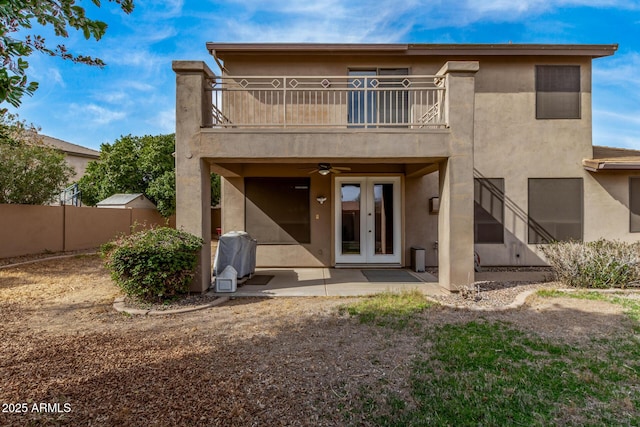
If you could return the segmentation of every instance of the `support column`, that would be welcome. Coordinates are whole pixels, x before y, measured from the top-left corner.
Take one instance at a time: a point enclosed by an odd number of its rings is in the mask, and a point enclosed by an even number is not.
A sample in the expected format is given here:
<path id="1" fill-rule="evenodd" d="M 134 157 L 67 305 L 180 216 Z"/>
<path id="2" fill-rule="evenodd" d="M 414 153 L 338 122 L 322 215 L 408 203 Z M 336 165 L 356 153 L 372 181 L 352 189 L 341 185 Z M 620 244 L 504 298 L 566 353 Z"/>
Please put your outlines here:
<path id="1" fill-rule="evenodd" d="M 191 292 L 205 292 L 211 285 L 211 201 L 210 164 L 202 156 L 200 133 L 202 127 L 211 124 L 211 92 L 207 90 L 210 80 L 214 75 L 205 63 L 198 61 L 174 61 L 172 65 L 176 76 L 176 149 L 175 153 L 176 169 L 176 228 L 201 237 L 204 243 L 199 255 L 197 271 L 190 288 Z"/>
<path id="2" fill-rule="evenodd" d="M 474 238 L 473 233 L 474 211 L 474 184 L 473 177 L 474 161 L 473 156 L 474 134 L 475 74 L 480 67 L 477 61 L 452 61 L 445 64 L 437 75 L 447 75 L 446 106 L 448 123 L 450 127 L 450 156 L 446 161 L 441 163 L 439 168 L 440 204 L 438 223 L 438 247 L 439 281 L 440 285 L 452 291 L 474 282 Z"/>
<path id="3" fill-rule="evenodd" d="M 222 212 L 222 226 L 223 232 L 227 232 L 237 230 L 245 230 L 245 198 L 244 179 L 240 177 L 223 177 L 221 180 L 221 200 L 224 200 L 224 208 Z"/>

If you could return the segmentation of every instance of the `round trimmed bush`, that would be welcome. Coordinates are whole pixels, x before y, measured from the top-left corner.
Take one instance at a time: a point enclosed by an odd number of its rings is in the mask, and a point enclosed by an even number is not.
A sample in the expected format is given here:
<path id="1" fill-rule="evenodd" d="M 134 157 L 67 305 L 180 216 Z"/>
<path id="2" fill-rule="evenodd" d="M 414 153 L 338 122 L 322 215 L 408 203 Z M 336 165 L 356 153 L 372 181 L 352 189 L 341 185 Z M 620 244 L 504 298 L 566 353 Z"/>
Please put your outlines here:
<path id="1" fill-rule="evenodd" d="M 188 291 L 190 282 L 194 277 L 198 253 L 203 243 L 202 239 L 186 232 L 168 228 L 156 228 L 138 232 L 130 235 L 121 237 L 102 246 L 101 253 L 113 279 L 124 292 L 128 296 L 151 302 L 161 302 Z"/>

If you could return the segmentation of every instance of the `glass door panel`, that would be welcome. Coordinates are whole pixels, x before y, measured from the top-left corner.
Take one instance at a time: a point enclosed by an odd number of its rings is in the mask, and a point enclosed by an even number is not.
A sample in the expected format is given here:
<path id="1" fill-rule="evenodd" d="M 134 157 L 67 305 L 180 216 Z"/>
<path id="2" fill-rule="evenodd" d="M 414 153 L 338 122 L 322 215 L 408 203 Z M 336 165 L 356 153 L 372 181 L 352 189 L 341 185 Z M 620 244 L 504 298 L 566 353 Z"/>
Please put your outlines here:
<path id="1" fill-rule="evenodd" d="M 374 221 L 375 254 L 379 255 L 384 254 L 394 254 L 394 202 L 393 193 L 394 183 L 385 183 L 383 184 L 373 184 L 374 206 L 374 210 L 375 214 Z"/>
<path id="2" fill-rule="evenodd" d="M 361 184 L 346 183 L 341 185 L 341 250 L 341 255 L 357 255 L 361 254 Z"/>

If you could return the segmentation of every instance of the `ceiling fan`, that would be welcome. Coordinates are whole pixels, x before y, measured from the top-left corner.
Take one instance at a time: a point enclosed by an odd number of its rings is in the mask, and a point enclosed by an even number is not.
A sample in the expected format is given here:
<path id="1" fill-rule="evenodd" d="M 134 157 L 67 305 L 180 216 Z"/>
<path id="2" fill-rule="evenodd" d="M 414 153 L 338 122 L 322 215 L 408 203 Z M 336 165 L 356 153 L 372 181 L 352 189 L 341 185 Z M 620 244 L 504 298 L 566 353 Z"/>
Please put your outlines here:
<path id="1" fill-rule="evenodd" d="M 352 169 L 348 167 L 332 167 L 330 163 L 318 163 L 318 167 L 310 171 L 309 174 L 315 173 L 317 172 L 321 175 L 325 176 L 331 173 L 339 174 L 343 171 L 349 171 Z"/>

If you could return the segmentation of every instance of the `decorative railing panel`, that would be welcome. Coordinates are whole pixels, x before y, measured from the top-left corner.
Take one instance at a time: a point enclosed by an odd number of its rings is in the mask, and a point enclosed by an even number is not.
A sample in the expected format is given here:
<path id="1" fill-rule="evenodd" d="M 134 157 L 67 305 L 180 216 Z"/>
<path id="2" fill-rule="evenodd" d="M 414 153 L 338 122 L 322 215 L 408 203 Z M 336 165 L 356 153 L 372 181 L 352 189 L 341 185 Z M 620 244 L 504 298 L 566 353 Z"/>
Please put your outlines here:
<path id="1" fill-rule="evenodd" d="M 347 76 L 329 77 L 309 76 L 283 77 L 269 76 L 217 77 L 211 81 L 213 105 L 212 111 L 214 127 L 231 127 L 235 128 L 252 127 L 293 128 L 304 127 L 353 128 L 443 128 L 447 126 L 445 114 L 445 77 L 408 75 L 396 76 Z"/>

